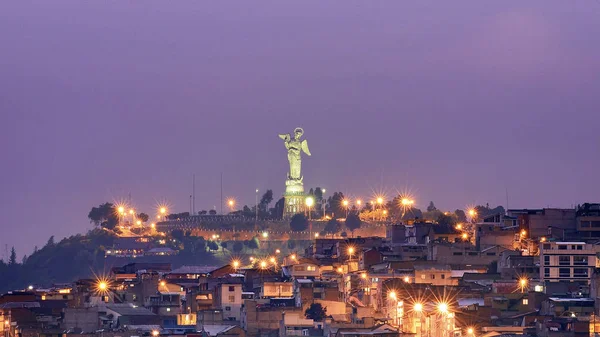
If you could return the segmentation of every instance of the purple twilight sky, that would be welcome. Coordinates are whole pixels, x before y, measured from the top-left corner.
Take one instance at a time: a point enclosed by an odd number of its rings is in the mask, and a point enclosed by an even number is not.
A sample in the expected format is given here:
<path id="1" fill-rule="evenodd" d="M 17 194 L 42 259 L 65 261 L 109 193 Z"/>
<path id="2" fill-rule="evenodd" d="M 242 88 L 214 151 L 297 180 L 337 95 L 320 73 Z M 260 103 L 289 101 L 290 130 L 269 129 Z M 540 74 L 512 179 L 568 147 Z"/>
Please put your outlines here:
<path id="1" fill-rule="evenodd" d="M 304 161 L 305 184 L 368 199 L 375 191 L 411 191 L 421 209 L 432 199 L 440 209 L 451 210 L 475 203 L 506 204 L 506 188 L 510 207 L 569 207 L 575 203 L 600 201 L 598 180 L 600 132 L 600 0 L 423 1 L 56 1 L 5 1 L 0 4 L 0 110 L 1 192 L 0 257 L 4 257 L 4 245 L 15 246 L 19 257 L 44 243 L 51 234 L 59 238 L 91 229 L 86 213 L 95 205 L 132 196 L 135 207 L 150 214 L 158 201 L 167 200 L 175 211 L 187 211 L 193 172 L 197 177 L 197 210 L 219 206 L 219 174 L 224 173 L 224 195 L 235 197 L 239 204 L 254 204 L 254 190 L 272 188 L 277 197 L 283 193 L 287 162 L 284 146 L 277 135 L 302 125 L 313 155 Z"/>

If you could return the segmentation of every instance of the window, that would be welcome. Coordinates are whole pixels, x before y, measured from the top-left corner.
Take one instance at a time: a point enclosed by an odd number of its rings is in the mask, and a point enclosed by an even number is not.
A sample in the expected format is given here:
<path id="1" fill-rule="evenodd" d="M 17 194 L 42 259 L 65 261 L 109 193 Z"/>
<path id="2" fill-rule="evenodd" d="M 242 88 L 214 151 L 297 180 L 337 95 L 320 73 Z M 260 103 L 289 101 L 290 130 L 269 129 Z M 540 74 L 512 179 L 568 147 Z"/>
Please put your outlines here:
<path id="1" fill-rule="evenodd" d="M 469 252 L 468 255 L 471 256 L 476 256 L 479 254 L 476 252 Z"/>
<path id="2" fill-rule="evenodd" d="M 461 252 L 453 252 L 453 255 L 456 256 L 461 256 L 464 254 Z"/>
<path id="3" fill-rule="evenodd" d="M 445 274 L 441 274 L 441 279 L 445 279 Z"/>
<path id="4" fill-rule="evenodd" d="M 544 265 L 550 265 L 550 256 L 544 256 Z"/>
<path id="5" fill-rule="evenodd" d="M 573 264 L 576 265 L 588 265 L 588 257 L 586 256 L 573 256 Z"/>
<path id="6" fill-rule="evenodd" d="M 435 279 L 435 274 L 431 274 L 430 276 L 432 280 Z"/>
<path id="7" fill-rule="evenodd" d="M 226 306 L 225 309 L 227 311 L 231 311 L 231 307 L 230 306 Z"/>
<path id="8" fill-rule="evenodd" d="M 544 268 L 544 277 L 548 277 L 546 278 L 550 277 L 550 268 Z"/>
<path id="9" fill-rule="evenodd" d="M 488 251 L 487 256 L 494 256 L 497 254 L 494 252 L 489 252 Z"/>
<path id="10" fill-rule="evenodd" d="M 425 273 L 424 275 L 423 273 L 421 276 L 421 279 L 425 279 L 426 277 Z"/>
<path id="11" fill-rule="evenodd" d="M 308 271 L 316 271 L 316 267 L 314 266 L 307 266 L 306 269 Z"/>
<path id="12" fill-rule="evenodd" d="M 570 272 L 570 268 L 559 268 L 559 277 L 569 278 L 571 277 Z"/>
<path id="13" fill-rule="evenodd" d="M 573 271 L 573 277 L 588 277 L 588 269 L 586 268 L 574 268 Z"/>
<path id="14" fill-rule="evenodd" d="M 236 291 L 235 290 L 234 286 L 229 286 L 228 289 L 230 292 Z"/>
<path id="15" fill-rule="evenodd" d="M 528 305 L 528 299 L 523 299 L 522 302 L 523 305 Z"/>
<path id="16" fill-rule="evenodd" d="M 544 250 L 549 250 L 551 249 L 551 245 L 549 244 L 544 244 L 543 247 Z"/>
<path id="17" fill-rule="evenodd" d="M 576 248 L 576 250 L 583 250 L 583 246 L 581 245 L 577 245 Z"/>
<path id="18" fill-rule="evenodd" d="M 235 302 L 235 296 L 231 295 L 229 297 L 229 302 Z"/>
<path id="19" fill-rule="evenodd" d="M 568 246 L 566 245 L 558 245 L 558 250 L 567 250 L 568 248 Z"/>
<path id="20" fill-rule="evenodd" d="M 563 266 L 567 266 L 570 265 L 571 261 L 570 260 L 570 256 L 559 256 L 559 265 Z"/>
<path id="21" fill-rule="evenodd" d="M 305 267 L 303 266 L 294 266 L 294 271 L 305 271 Z"/>

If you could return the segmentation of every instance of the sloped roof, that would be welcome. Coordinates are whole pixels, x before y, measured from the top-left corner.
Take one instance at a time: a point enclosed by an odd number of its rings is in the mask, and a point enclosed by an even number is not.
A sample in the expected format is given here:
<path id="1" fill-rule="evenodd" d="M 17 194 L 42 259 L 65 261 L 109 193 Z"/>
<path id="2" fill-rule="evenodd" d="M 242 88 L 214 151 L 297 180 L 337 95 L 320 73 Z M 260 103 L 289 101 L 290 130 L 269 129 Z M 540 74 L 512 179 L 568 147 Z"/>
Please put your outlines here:
<path id="1" fill-rule="evenodd" d="M 207 274 L 218 268 L 219 267 L 213 266 L 182 266 L 172 271 L 171 270 L 170 274 Z"/>

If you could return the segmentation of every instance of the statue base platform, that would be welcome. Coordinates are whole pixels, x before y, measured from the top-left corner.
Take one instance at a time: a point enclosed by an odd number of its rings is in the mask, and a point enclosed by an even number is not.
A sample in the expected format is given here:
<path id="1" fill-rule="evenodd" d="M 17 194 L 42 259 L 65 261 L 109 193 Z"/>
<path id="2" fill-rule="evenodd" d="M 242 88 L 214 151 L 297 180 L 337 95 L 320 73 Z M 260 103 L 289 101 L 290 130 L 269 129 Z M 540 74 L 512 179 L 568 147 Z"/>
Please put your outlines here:
<path id="1" fill-rule="evenodd" d="M 284 195 L 285 203 L 283 215 L 284 219 L 289 219 L 294 215 L 300 213 L 304 213 L 306 209 L 305 200 L 306 196 L 304 193 L 303 183 L 301 179 L 299 180 L 288 179 L 286 182 L 286 190 Z"/>

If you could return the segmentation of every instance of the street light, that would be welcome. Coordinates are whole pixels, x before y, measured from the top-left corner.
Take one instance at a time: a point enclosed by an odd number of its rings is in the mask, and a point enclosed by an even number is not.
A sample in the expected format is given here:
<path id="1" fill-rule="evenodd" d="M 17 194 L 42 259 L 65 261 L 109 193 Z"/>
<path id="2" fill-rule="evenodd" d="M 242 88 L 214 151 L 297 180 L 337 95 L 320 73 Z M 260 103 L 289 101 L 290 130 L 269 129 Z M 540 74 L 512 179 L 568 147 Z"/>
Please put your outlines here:
<path id="1" fill-rule="evenodd" d="M 474 333 L 474 329 L 472 327 L 468 327 L 467 330 L 468 335 L 473 335 Z"/>
<path id="2" fill-rule="evenodd" d="M 352 257 L 352 253 L 353 254 L 355 250 L 354 247 L 352 247 L 352 246 L 348 248 L 348 253 L 351 261 Z"/>
<path id="3" fill-rule="evenodd" d="M 358 199 L 356 201 L 357 206 L 360 207 L 362 203 L 362 200 Z"/>
<path id="4" fill-rule="evenodd" d="M 307 196 L 309 197 L 305 198 L 305 203 L 308 209 L 309 219 L 310 221 L 311 217 L 311 209 L 314 204 L 315 201 L 313 197 L 311 196 Z"/>
<path id="5" fill-rule="evenodd" d="M 522 293 L 524 292 L 528 285 L 528 279 L 525 277 L 523 277 L 519 279 L 519 285 Z"/>
<path id="6" fill-rule="evenodd" d="M 423 304 L 421 303 L 415 303 L 413 307 L 413 310 L 416 312 L 422 312 L 423 308 Z"/>
<path id="7" fill-rule="evenodd" d="M 160 332 L 156 330 L 153 330 L 152 332 L 152 336 L 156 337 L 157 336 L 161 333 Z"/>
<path id="8" fill-rule="evenodd" d="M 442 302 L 440 303 L 439 303 L 437 308 L 439 312 L 444 314 L 447 313 L 448 313 L 449 308 L 447 303 Z"/>
<path id="9" fill-rule="evenodd" d="M 231 211 L 233 212 L 235 204 L 235 200 L 233 199 L 229 199 L 228 202 L 228 206 L 229 206 Z"/>
<path id="10" fill-rule="evenodd" d="M 346 207 L 346 218 L 348 217 L 349 207 L 349 201 L 346 199 L 345 198 L 342 202 L 342 203 L 344 207 L 345 209 Z"/>
<path id="11" fill-rule="evenodd" d="M 232 263 L 232 265 L 236 271 L 238 269 L 240 265 L 240 261 L 236 260 L 235 259 Z"/>
<path id="12" fill-rule="evenodd" d="M 263 231 L 262 236 L 264 239 L 268 238 L 269 235 L 268 232 L 264 232 Z"/>
<path id="13" fill-rule="evenodd" d="M 366 273 L 362 273 L 361 276 L 362 279 L 366 279 L 367 278 L 367 274 Z"/>
<path id="14" fill-rule="evenodd" d="M 297 258 L 295 254 L 293 254 L 289 257 L 293 260 L 296 260 Z"/>
<path id="15" fill-rule="evenodd" d="M 319 237 L 319 233 L 315 233 L 314 235 L 316 239 L 317 238 Z"/>
<path id="16" fill-rule="evenodd" d="M 263 261 L 260 262 L 260 265 L 261 269 L 265 269 L 267 266 L 267 262 L 263 260 Z"/>
<path id="17" fill-rule="evenodd" d="M 409 283 L 410 282 L 410 278 L 407 276 L 405 276 L 403 280 L 405 283 Z"/>

